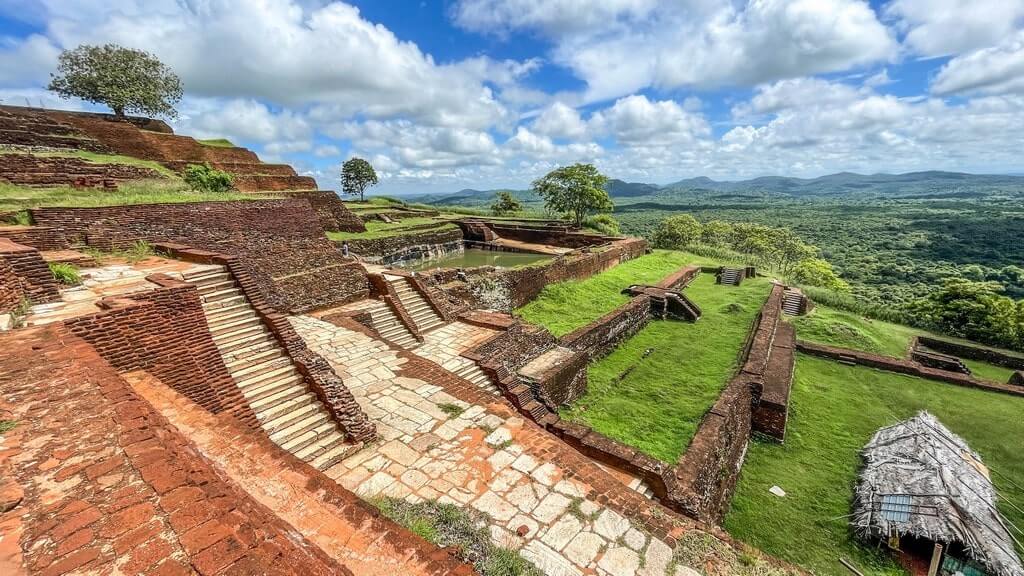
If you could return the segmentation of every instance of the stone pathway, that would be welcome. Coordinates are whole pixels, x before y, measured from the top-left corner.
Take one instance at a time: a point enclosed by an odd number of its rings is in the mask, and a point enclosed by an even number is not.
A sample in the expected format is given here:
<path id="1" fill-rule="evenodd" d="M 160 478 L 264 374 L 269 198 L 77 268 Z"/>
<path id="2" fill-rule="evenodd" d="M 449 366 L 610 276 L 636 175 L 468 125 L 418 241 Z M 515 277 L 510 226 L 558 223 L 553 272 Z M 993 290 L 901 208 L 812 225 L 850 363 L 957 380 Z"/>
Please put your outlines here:
<path id="1" fill-rule="evenodd" d="M 491 516 L 490 532 L 496 543 L 514 549 L 552 576 L 594 574 L 614 576 L 693 574 L 673 564 L 671 547 L 612 509 L 598 503 L 594 487 L 580 480 L 580 471 L 571 474 L 550 455 L 564 449 L 556 439 L 516 415 L 497 399 L 486 405 L 472 405 L 449 394 L 442 387 L 402 373 L 407 361 L 370 336 L 307 317 L 292 317 L 292 323 L 311 348 L 328 360 L 351 389 L 360 405 L 378 425 L 384 441 L 361 451 L 324 472 L 365 499 L 382 495 L 413 501 L 430 499 L 474 508 Z M 455 323 L 437 331 L 429 350 L 442 362 L 488 336 L 486 329 Z M 623 492 L 627 489 L 587 460 L 578 457 L 576 462 Z"/>

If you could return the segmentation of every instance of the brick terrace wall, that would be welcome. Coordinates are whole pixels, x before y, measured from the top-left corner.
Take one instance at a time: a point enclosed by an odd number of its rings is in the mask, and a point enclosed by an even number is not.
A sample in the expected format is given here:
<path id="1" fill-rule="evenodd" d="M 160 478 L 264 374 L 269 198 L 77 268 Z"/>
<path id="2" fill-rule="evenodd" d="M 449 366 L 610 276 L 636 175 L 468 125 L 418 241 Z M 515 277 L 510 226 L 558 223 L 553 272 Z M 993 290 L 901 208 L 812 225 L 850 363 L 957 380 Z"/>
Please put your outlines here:
<path id="1" fill-rule="evenodd" d="M 59 230 L 71 244 L 86 244 L 103 249 L 126 247 L 139 240 L 186 244 L 237 256 L 257 279 L 259 288 L 269 303 L 280 309 L 301 312 L 317 307 L 348 302 L 365 296 L 369 292 L 365 276 L 352 260 L 343 258 L 335 246 L 325 236 L 318 217 L 305 199 L 281 199 L 275 200 L 214 202 L 82 208 L 41 208 L 30 211 L 36 223 Z"/>
<path id="2" fill-rule="evenodd" d="M 608 354 L 621 342 L 637 333 L 647 325 L 651 315 L 651 300 L 649 296 L 640 295 L 598 319 L 560 338 L 560 344 L 571 349 L 587 353 L 591 360 Z"/>
<path id="3" fill-rule="evenodd" d="M 667 290 L 680 290 L 690 284 L 701 272 L 701 268 L 697 266 L 686 266 L 658 282 L 655 286 Z"/>
<path id="4" fill-rule="evenodd" d="M 18 244 L 0 237 L 0 258 L 18 280 L 19 287 L 9 290 L 7 298 L 11 298 L 13 293 L 19 295 L 19 303 L 22 297 L 27 297 L 33 304 L 41 304 L 60 300 L 59 286 L 48 266 L 36 249 Z"/>
<path id="5" fill-rule="evenodd" d="M 158 172 L 149 168 L 121 164 L 105 164 L 89 162 L 80 158 L 37 156 L 29 154 L 0 153 L 0 181 L 22 186 L 49 186 L 116 187 L 118 183 L 142 179 L 156 179 L 164 177 Z"/>
<path id="6" fill-rule="evenodd" d="M 923 336 L 916 336 L 916 342 L 930 349 L 962 358 L 967 358 L 1018 370 L 1024 370 L 1024 357 L 1006 354 L 981 346 L 976 346 Z"/>
<path id="7" fill-rule="evenodd" d="M 487 224 L 499 237 L 539 244 L 545 244 L 575 248 L 579 248 L 607 243 L 619 239 L 614 237 L 580 233 L 566 226 L 537 226 L 506 224 L 489 220 Z"/>
<path id="8" fill-rule="evenodd" d="M 197 290 L 194 286 L 168 278 L 153 278 L 163 284 L 164 288 L 125 297 L 107 299 L 103 302 L 110 309 L 96 314 L 69 319 L 64 322 L 70 331 L 91 344 L 101 356 L 120 372 L 145 370 L 213 414 L 227 413 L 253 428 L 258 428 L 256 417 L 225 367 L 220 354 L 211 337 Z"/>
<path id="9" fill-rule="evenodd" d="M 5 561 L 13 551 L 12 574 L 116 573 L 133 574 L 346 574 L 345 569 L 220 473 L 179 431 L 136 394 L 88 344 L 56 324 L 41 328 L 30 328 L 0 336 L 0 392 L 4 408 L 10 409 L 17 426 L 6 434 L 5 450 L 0 455 L 0 485 L 5 481 L 19 495 L 5 519 Z"/>
<path id="10" fill-rule="evenodd" d="M 61 231 L 46 226 L 0 226 L 0 238 L 5 238 L 17 243 L 32 247 L 41 251 L 69 249 L 71 245 Z"/>
<path id="11" fill-rule="evenodd" d="M 962 373 L 945 371 L 927 367 L 906 359 L 900 359 L 848 349 L 817 344 L 798 340 L 796 347 L 797 351 L 832 360 L 841 361 L 923 378 L 941 381 L 951 384 L 1020 396 L 1024 396 L 1024 389 L 1008 383 L 1000 384 L 978 379 Z"/>
<path id="12" fill-rule="evenodd" d="M 365 224 L 355 213 L 348 209 L 335 192 L 331 191 L 308 191 L 306 192 L 278 192 L 277 194 L 289 197 L 299 197 L 306 198 L 319 217 L 321 224 L 325 231 L 366 232 Z"/>
<path id="13" fill-rule="evenodd" d="M 25 297 L 24 288 L 20 279 L 5 259 L 0 258 L 0 314 L 8 313 L 17 308 Z"/>
<path id="14" fill-rule="evenodd" d="M 792 385 L 795 363 L 796 331 L 794 326 L 784 322 L 779 324 L 772 347 L 767 368 L 761 383 L 763 387 L 760 398 L 753 411 L 753 424 L 754 430 L 768 435 L 780 441 L 784 440 L 788 417 L 788 405 Z"/>
<path id="15" fill-rule="evenodd" d="M 460 243 L 463 239 L 463 232 L 458 228 L 440 230 L 430 230 L 380 238 L 362 239 L 354 239 L 348 241 L 351 251 L 361 256 L 378 257 L 397 256 L 402 253 L 417 252 L 430 253 L 435 247 L 455 243 Z"/>

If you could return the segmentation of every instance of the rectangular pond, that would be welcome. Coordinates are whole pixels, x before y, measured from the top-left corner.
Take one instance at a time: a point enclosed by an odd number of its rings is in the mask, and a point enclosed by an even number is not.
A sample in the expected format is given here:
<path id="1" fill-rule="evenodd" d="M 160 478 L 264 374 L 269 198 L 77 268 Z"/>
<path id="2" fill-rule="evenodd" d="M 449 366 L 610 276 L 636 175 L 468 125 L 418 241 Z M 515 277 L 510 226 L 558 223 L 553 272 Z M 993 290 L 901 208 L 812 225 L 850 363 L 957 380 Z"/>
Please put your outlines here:
<path id="1" fill-rule="evenodd" d="M 487 250 L 476 248 L 467 248 L 460 252 L 455 252 L 435 258 L 411 260 L 393 263 L 394 265 L 412 271 L 422 271 L 440 268 L 471 268 L 483 266 L 491 266 L 509 268 L 547 261 L 551 259 L 550 255 L 528 253 Z"/>

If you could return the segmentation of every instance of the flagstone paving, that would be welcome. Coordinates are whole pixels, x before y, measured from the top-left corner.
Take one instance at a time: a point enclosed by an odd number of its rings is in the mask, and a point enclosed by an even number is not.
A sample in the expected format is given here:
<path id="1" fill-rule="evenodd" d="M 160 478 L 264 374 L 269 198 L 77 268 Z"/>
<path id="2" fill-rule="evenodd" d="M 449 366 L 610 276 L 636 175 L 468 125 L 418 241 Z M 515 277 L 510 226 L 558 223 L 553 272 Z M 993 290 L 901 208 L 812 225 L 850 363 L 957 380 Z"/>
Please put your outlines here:
<path id="1" fill-rule="evenodd" d="M 441 386 L 401 374 L 410 361 L 383 343 L 359 332 L 300 315 L 290 320 L 311 348 L 330 362 L 380 431 L 383 439 L 324 472 L 364 498 L 387 496 L 415 502 L 427 499 L 471 507 L 491 516 L 491 537 L 500 545 L 517 550 L 549 575 L 661 576 L 693 573 L 672 562 L 672 547 L 612 509 L 599 503 L 593 487 L 543 455 L 550 452 L 538 449 L 558 440 L 516 415 L 497 398 L 474 406 L 455 397 Z M 429 334 L 428 342 L 416 351 L 442 363 L 489 336 L 489 330 L 455 322 Z M 593 473 L 602 474 L 592 462 L 579 459 Z"/>

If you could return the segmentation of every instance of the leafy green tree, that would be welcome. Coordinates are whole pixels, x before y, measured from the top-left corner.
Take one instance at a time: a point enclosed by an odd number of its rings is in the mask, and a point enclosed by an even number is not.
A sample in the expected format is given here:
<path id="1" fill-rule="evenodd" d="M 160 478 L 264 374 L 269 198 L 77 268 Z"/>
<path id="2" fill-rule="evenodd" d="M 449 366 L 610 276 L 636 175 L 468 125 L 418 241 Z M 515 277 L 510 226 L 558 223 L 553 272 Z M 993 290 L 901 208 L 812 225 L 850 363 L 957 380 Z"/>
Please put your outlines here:
<path id="1" fill-rule="evenodd" d="M 492 213 L 498 216 L 502 216 L 517 213 L 523 210 L 522 204 L 508 191 L 499 191 L 497 195 L 496 201 L 492 204 L 491 209 Z"/>
<path id="2" fill-rule="evenodd" d="M 733 226 L 728 223 L 718 220 L 712 220 L 703 224 L 701 232 L 701 243 L 711 246 L 724 246 L 728 244 L 733 231 Z"/>
<path id="3" fill-rule="evenodd" d="M 194 191 L 212 193 L 220 193 L 230 191 L 233 187 L 233 177 L 230 173 L 213 168 L 207 163 L 201 164 L 191 164 L 187 166 L 183 172 L 183 178 L 186 184 Z"/>
<path id="4" fill-rule="evenodd" d="M 550 211 L 569 215 L 577 227 L 582 227 L 585 219 L 589 214 L 597 212 L 611 212 L 615 206 L 604 187 L 609 179 L 599 172 L 592 164 L 578 164 L 559 168 L 536 180 L 532 184 L 533 191 L 545 200 L 545 208 Z"/>
<path id="5" fill-rule="evenodd" d="M 702 226 L 694 217 L 688 214 L 682 214 L 667 218 L 661 221 L 656 228 L 652 239 L 655 247 L 667 249 L 681 249 L 694 243 L 701 238 Z"/>
<path id="6" fill-rule="evenodd" d="M 910 312 L 918 316 L 918 320 L 935 329 L 951 335 L 1005 347 L 1020 348 L 1024 345 L 1024 306 L 1003 295 L 1003 287 L 995 282 L 976 282 L 960 278 L 955 278 L 947 281 L 942 288 L 909 305 Z"/>
<path id="7" fill-rule="evenodd" d="M 793 282 L 802 285 L 820 287 L 839 292 L 849 292 L 850 286 L 837 275 L 829 262 L 818 258 L 810 258 L 801 261 L 792 266 L 787 277 Z"/>
<path id="8" fill-rule="evenodd" d="M 615 218 L 608 214 L 599 214 L 594 216 L 589 217 L 585 222 L 586 227 L 597 231 L 605 235 L 613 236 L 617 236 L 621 234 L 621 229 L 620 224 Z"/>
<path id="9" fill-rule="evenodd" d="M 374 169 L 369 162 L 361 158 L 354 157 L 344 162 L 342 169 L 342 182 L 343 192 L 350 195 L 358 195 L 360 200 L 363 201 L 365 189 L 378 183 L 378 178 Z"/>
<path id="10" fill-rule="evenodd" d="M 48 89 L 65 98 L 77 97 L 85 101 L 108 105 L 117 117 L 123 118 L 127 112 L 151 116 L 165 115 L 171 117 L 176 117 L 175 105 L 182 99 L 182 89 L 179 77 L 154 56 L 144 51 L 108 44 L 102 46 L 84 45 L 65 51 L 59 56 L 57 72 L 52 74 Z"/>

